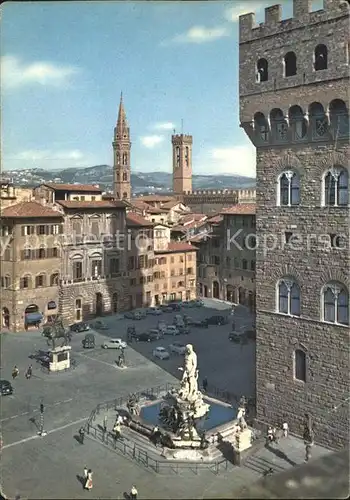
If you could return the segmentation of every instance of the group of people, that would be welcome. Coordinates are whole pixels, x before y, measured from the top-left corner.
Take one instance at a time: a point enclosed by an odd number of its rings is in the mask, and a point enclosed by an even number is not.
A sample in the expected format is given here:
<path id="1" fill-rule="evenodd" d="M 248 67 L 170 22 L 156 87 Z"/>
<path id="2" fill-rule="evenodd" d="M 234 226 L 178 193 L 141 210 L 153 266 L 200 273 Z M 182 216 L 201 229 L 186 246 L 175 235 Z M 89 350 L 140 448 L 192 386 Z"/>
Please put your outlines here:
<path id="1" fill-rule="evenodd" d="M 88 469 L 85 465 L 83 473 L 84 490 L 85 489 L 90 491 L 93 487 L 93 481 L 92 479 L 93 473 L 91 469 Z M 135 486 L 133 485 L 130 491 L 130 500 L 137 500 L 138 492 Z"/>
<path id="2" fill-rule="evenodd" d="M 266 438 L 266 445 L 274 443 L 277 444 L 282 433 L 283 437 L 288 437 L 289 427 L 287 422 L 283 422 L 281 429 L 277 426 L 271 427 L 273 426 L 268 426 Z"/>
<path id="3" fill-rule="evenodd" d="M 27 380 L 31 378 L 32 376 L 33 369 L 32 368 L 32 364 L 31 366 L 30 364 L 25 373 L 25 376 Z M 13 367 L 12 374 L 12 378 L 13 380 L 17 378 L 19 374 L 19 370 L 17 366 L 16 365 Z"/>

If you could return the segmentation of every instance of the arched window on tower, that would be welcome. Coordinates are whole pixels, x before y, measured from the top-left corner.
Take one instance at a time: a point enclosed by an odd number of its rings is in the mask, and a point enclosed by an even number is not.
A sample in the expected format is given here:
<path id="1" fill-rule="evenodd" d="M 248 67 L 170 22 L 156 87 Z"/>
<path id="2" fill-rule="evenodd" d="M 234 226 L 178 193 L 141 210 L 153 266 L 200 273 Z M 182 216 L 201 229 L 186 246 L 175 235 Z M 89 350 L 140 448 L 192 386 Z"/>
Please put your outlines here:
<path id="1" fill-rule="evenodd" d="M 268 63 L 266 59 L 262 58 L 260 58 L 257 62 L 256 80 L 258 83 L 267 81 L 268 79 Z"/>
<path id="2" fill-rule="evenodd" d="M 315 71 L 317 71 L 327 69 L 328 59 L 328 52 L 327 48 L 324 44 L 320 44 L 316 46 L 314 53 L 314 67 Z"/>
<path id="3" fill-rule="evenodd" d="M 312 129 L 312 139 L 326 139 L 328 135 L 328 121 L 322 104 L 317 102 L 313 102 L 309 107 L 309 112 L 310 122 Z"/>
<path id="4" fill-rule="evenodd" d="M 176 166 L 179 167 L 180 165 L 180 147 L 176 147 L 176 152 L 175 150 L 176 156 Z"/>
<path id="5" fill-rule="evenodd" d="M 185 152 L 185 163 L 188 168 L 189 165 L 189 147 L 186 147 Z"/>
<path id="6" fill-rule="evenodd" d="M 260 112 L 256 112 L 258 113 L 255 113 L 253 123 L 254 121 L 254 128 L 256 136 L 256 137 L 260 143 L 261 142 L 265 143 L 268 141 L 269 137 L 269 131 L 267 121 L 264 114 Z"/>
<path id="7" fill-rule="evenodd" d="M 295 206 L 300 204 L 300 181 L 299 174 L 295 171 L 291 170 L 287 170 L 280 175 L 278 181 L 277 206 Z"/>
<path id="8" fill-rule="evenodd" d="M 347 206 L 349 202 L 349 175 L 347 170 L 344 167 L 341 166 L 337 167 L 333 167 L 325 173 L 323 183 L 324 181 L 323 206 Z"/>
<path id="9" fill-rule="evenodd" d="M 348 137 L 349 131 L 349 119 L 348 110 L 344 101 L 339 99 L 335 99 L 330 103 L 329 108 L 330 116 L 331 132 L 334 138 L 336 139 L 340 137 Z"/>
<path id="10" fill-rule="evenodd" d="M 292 136 L 292 141 L 301 141 L 306 139 L 307 127 L 305 118 L 302 109 L 297 105 L 293 105 L 289 110 L 288 114 L 289 120 Z"/>
<path id="11" fill-rule="evenodd" d="M 122 160 L 123 165 L 127 165 L 128 161 L 128 157 L 127 153 L 123 153 L 122 159 L 123 161 Z"/>
<path id="12" fill-rule="evenodd" d="M 116 154 L 116 164 L 119 165 L 120 165 L 120 154 L 118 151 Z"/>
<path id="13" fill-rule="evenodd" d="M 120 181 L 120 174 L 121 173 L 117 172 L 116 177 L 117 181 Z"/>
<path id="14" fill-rule="evenodd" d="M 123 181 L 128 181 L 128 174 L 125 172 L 123 172 Z"/>
<path id="15" fill-rule="evenodd" d="M 294 52 L 289 52 L 285 55 L 284 60 L 284 77 L 288 77 L 296 75 L 297 71 L 297 60 L 296 56 Z"/>
<path id="16" fill-rule="evenodd" d="M 282 142 L 287 140 L 288 129 L 288 125 L 283 114 L 282 110 L 278 108 L 274 108 L 270 113 L 270 118 L 272 137 L 274 141 L 278 142 Z"/>
<path id="17" fill-rule="evenodd" d="M 325 285 L 322 290 L 322 301 L 321 305 L 322 315 L 322 321 L 346 325 L 349 325 L 349 294 L 347 288 L 341 283 L 330 282 Z"/>

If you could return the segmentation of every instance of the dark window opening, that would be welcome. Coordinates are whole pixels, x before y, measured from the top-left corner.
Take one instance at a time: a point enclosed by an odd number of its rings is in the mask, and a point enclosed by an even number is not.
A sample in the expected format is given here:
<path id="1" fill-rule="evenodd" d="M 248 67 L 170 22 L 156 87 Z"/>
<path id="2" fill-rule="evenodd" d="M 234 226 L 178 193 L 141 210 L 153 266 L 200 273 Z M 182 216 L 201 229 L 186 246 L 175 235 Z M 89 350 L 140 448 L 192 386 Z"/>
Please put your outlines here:
<path id="1" fill-rule="evenodd" d="M 268 80 L 268 63 L 266 59 L 262 58 L 258 60 L 257 65 L 257 82 L 263 82 Z"/>
<path id="2" fill-rule="evenodd" d="M 315 71 L 317 71 L 327 69 L 328 59 L 328 51 L 326 46 L 322 44 L 320 44 L 315 48 L 314 59 L 314 67 Z"/>
<path id="3" fill-rule="evenodd" d="M 285 77 L 288 77 L 296 75 L 297 71 L 297 61 L 296 56 L 294 52 L 289 52 L 285 55 L 284 59 L 284 63 Z"/>
<path id="4" fill-rule="evenodd" d="M 298 348 L 295 352 L 295 364 L 294 371 L 295 379 L 301 381 L 306 382 L 306 356 L 305 352 L 299 349 Z"/>

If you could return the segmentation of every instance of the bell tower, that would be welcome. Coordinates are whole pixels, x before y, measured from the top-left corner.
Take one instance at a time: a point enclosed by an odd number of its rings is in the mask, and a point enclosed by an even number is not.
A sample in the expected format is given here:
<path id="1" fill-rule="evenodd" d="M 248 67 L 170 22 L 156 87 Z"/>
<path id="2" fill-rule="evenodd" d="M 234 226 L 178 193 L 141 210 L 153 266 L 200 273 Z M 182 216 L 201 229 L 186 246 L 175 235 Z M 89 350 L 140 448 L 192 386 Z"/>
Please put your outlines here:
<path id="1" fill-rule="evenodd" d="M 173 192 L 177 194 L 187 193 L 185 194 L 192 193 L 192 149 L 193 139 L 191 135 L 177 134 L 179 135 L 172 135 L 173 161 Z"/>
<path id="2" fill-rule="evenodd" d="M 112 144 L 114 156 L 113 168 L 114 176 L 114 195 L 115 199 L 122 199 L 130 201 L 131 196 L 131 184 L 130 175 L 131 171 L 130 166 L 130 153 L 131 149 L 130 132 L 126 117 L 122 93 L 121 95 L 118 116 L 116 127 L 114 129 L 114 139 Z"/>

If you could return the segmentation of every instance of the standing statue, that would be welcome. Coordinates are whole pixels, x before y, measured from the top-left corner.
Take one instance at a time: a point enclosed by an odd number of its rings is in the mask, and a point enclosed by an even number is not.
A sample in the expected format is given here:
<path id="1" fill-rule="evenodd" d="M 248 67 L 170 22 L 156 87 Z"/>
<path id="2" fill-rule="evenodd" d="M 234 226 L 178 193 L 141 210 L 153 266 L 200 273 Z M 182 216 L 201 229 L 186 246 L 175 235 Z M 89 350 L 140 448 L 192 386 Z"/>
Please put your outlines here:
<path id="1" fill-rule="evenodd" d="M 197 360 L 197 356 L 193 349 L 192 344 L 186 344 L 186 352 L 184 362 L 184 367 L 180 368 L 183 372 L 181 383 L 180 395 L 184 400 L 191 401 L 196 398 L 198 391 L 198 377 Z"/>

